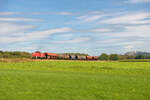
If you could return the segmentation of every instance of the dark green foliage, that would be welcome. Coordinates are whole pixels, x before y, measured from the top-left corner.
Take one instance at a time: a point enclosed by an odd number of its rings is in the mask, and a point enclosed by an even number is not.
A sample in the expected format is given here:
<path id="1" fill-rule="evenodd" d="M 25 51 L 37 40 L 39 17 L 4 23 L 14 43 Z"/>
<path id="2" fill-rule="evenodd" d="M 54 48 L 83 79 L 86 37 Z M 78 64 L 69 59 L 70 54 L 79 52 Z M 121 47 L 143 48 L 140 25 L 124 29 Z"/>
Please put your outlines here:
<path id="1" fill-rule="evenodd" d="M 119 60 L 119 56 L 116 54 L 111 54 L 109 58 L 111 60 Z"/>
<path id="2" fill-rule="evenodd" d="M 143 59 L 146 58 L 142 55 L 136 55 L 135 59 Z"/>
<path id="3" fill-rule="evenodd" d="M 99 60 L 109 60 L 109 56 L 106 54 L 104 53 L 99 56 Z"/>
<path id="4" fill-rule="evenodd" d="M 0 54 L 2 54 L 4 52 L 0 50 Z"/>
<path id="5" fill-rule="evenodd" d="M 148 57 L 145 57 L 145 59 L 150 59 L 150 56 L 146 56 Z"/>
<path id="6" fill-rule="evenodd" d="M 137 52 L 136 55 L 140 55 L 145 56 L 145 57 L 150 56 L 150 53 L 146 52 Z"/>
<path id="7" fill-rule="evenodd" d="M 31 53 L 25 52 L 15 51 L 11 52 L 7 51 L 3 52 L 4 51 L 0 51 L 0 58 L 31 58 Z"/>

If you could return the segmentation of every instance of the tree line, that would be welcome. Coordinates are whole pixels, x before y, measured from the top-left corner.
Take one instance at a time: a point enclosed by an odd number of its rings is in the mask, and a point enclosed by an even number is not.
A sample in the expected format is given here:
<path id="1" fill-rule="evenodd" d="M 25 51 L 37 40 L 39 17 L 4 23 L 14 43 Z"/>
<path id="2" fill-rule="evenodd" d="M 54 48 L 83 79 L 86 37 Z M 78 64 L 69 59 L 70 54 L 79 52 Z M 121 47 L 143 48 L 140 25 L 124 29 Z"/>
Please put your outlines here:
<path id="1" fill-rule="evenodd" d="M 103 53 L 97 58 L 100 60 L 107 60 L 105 61 L 110 60 L 118 60 L 131 59 L 150 59 L 150 56 L 144 55 L 125 55 L 127 54 L 122 55 L 116 54 L 111 54 L 109 55 L 105 53 Z"/>
<path id="2" fill-rule="evenodd" d="M 18 51 L 11 51 L 13 52 L 9 51 L 0 51 L 0 58 L 31 58 L 31 53 Z"/>

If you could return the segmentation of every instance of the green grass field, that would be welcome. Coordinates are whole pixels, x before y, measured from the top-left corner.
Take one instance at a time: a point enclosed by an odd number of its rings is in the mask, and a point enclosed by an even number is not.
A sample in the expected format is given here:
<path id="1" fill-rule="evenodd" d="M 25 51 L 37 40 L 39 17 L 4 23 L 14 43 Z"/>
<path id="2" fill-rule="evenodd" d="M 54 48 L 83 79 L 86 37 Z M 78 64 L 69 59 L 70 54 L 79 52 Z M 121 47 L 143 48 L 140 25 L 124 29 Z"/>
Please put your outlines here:
<path id="1" fill-rule="evenodd" d="M 108 62 L 76 61 L 32 61 L 30 62 L 17 62 L 19 63 L 0 62 L 0 100 L 150 100 L 150 62 Z"/>

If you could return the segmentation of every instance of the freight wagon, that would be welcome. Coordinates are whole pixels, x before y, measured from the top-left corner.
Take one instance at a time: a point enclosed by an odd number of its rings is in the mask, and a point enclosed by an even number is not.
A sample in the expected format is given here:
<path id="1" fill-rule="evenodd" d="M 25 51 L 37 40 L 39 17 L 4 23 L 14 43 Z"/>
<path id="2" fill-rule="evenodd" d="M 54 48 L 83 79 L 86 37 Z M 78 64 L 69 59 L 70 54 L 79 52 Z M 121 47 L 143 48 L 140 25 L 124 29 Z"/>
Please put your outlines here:
<path id="1" fill-rule="evenodd" d="M 58 59 L 58 55 L 54 53 L 44 53 L 46 57 L 46 59 Z"/>

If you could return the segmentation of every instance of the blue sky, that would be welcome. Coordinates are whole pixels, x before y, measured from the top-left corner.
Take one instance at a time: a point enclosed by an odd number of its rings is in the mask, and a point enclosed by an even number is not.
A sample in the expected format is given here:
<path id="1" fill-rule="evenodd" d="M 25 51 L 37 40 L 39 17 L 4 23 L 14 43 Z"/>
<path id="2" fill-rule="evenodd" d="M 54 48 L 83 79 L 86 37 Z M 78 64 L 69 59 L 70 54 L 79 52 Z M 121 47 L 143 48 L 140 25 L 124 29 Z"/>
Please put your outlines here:
<path id="1" fill-rule="evenodd" d="M 109 54 L 112 53 L 118 53 L 122 54 L 128 51 L 150 51 L 150 45 L 149 47 L 150 39 L 150 0 L 0 0 L 0 50 L 11 51 L 24 51 L 33 52 L 37 50 L 45 52 L 63 53 L 68 52 L 74 52 L 87 53 L 91 55 L 99 55 L 104 52 Z"/>

